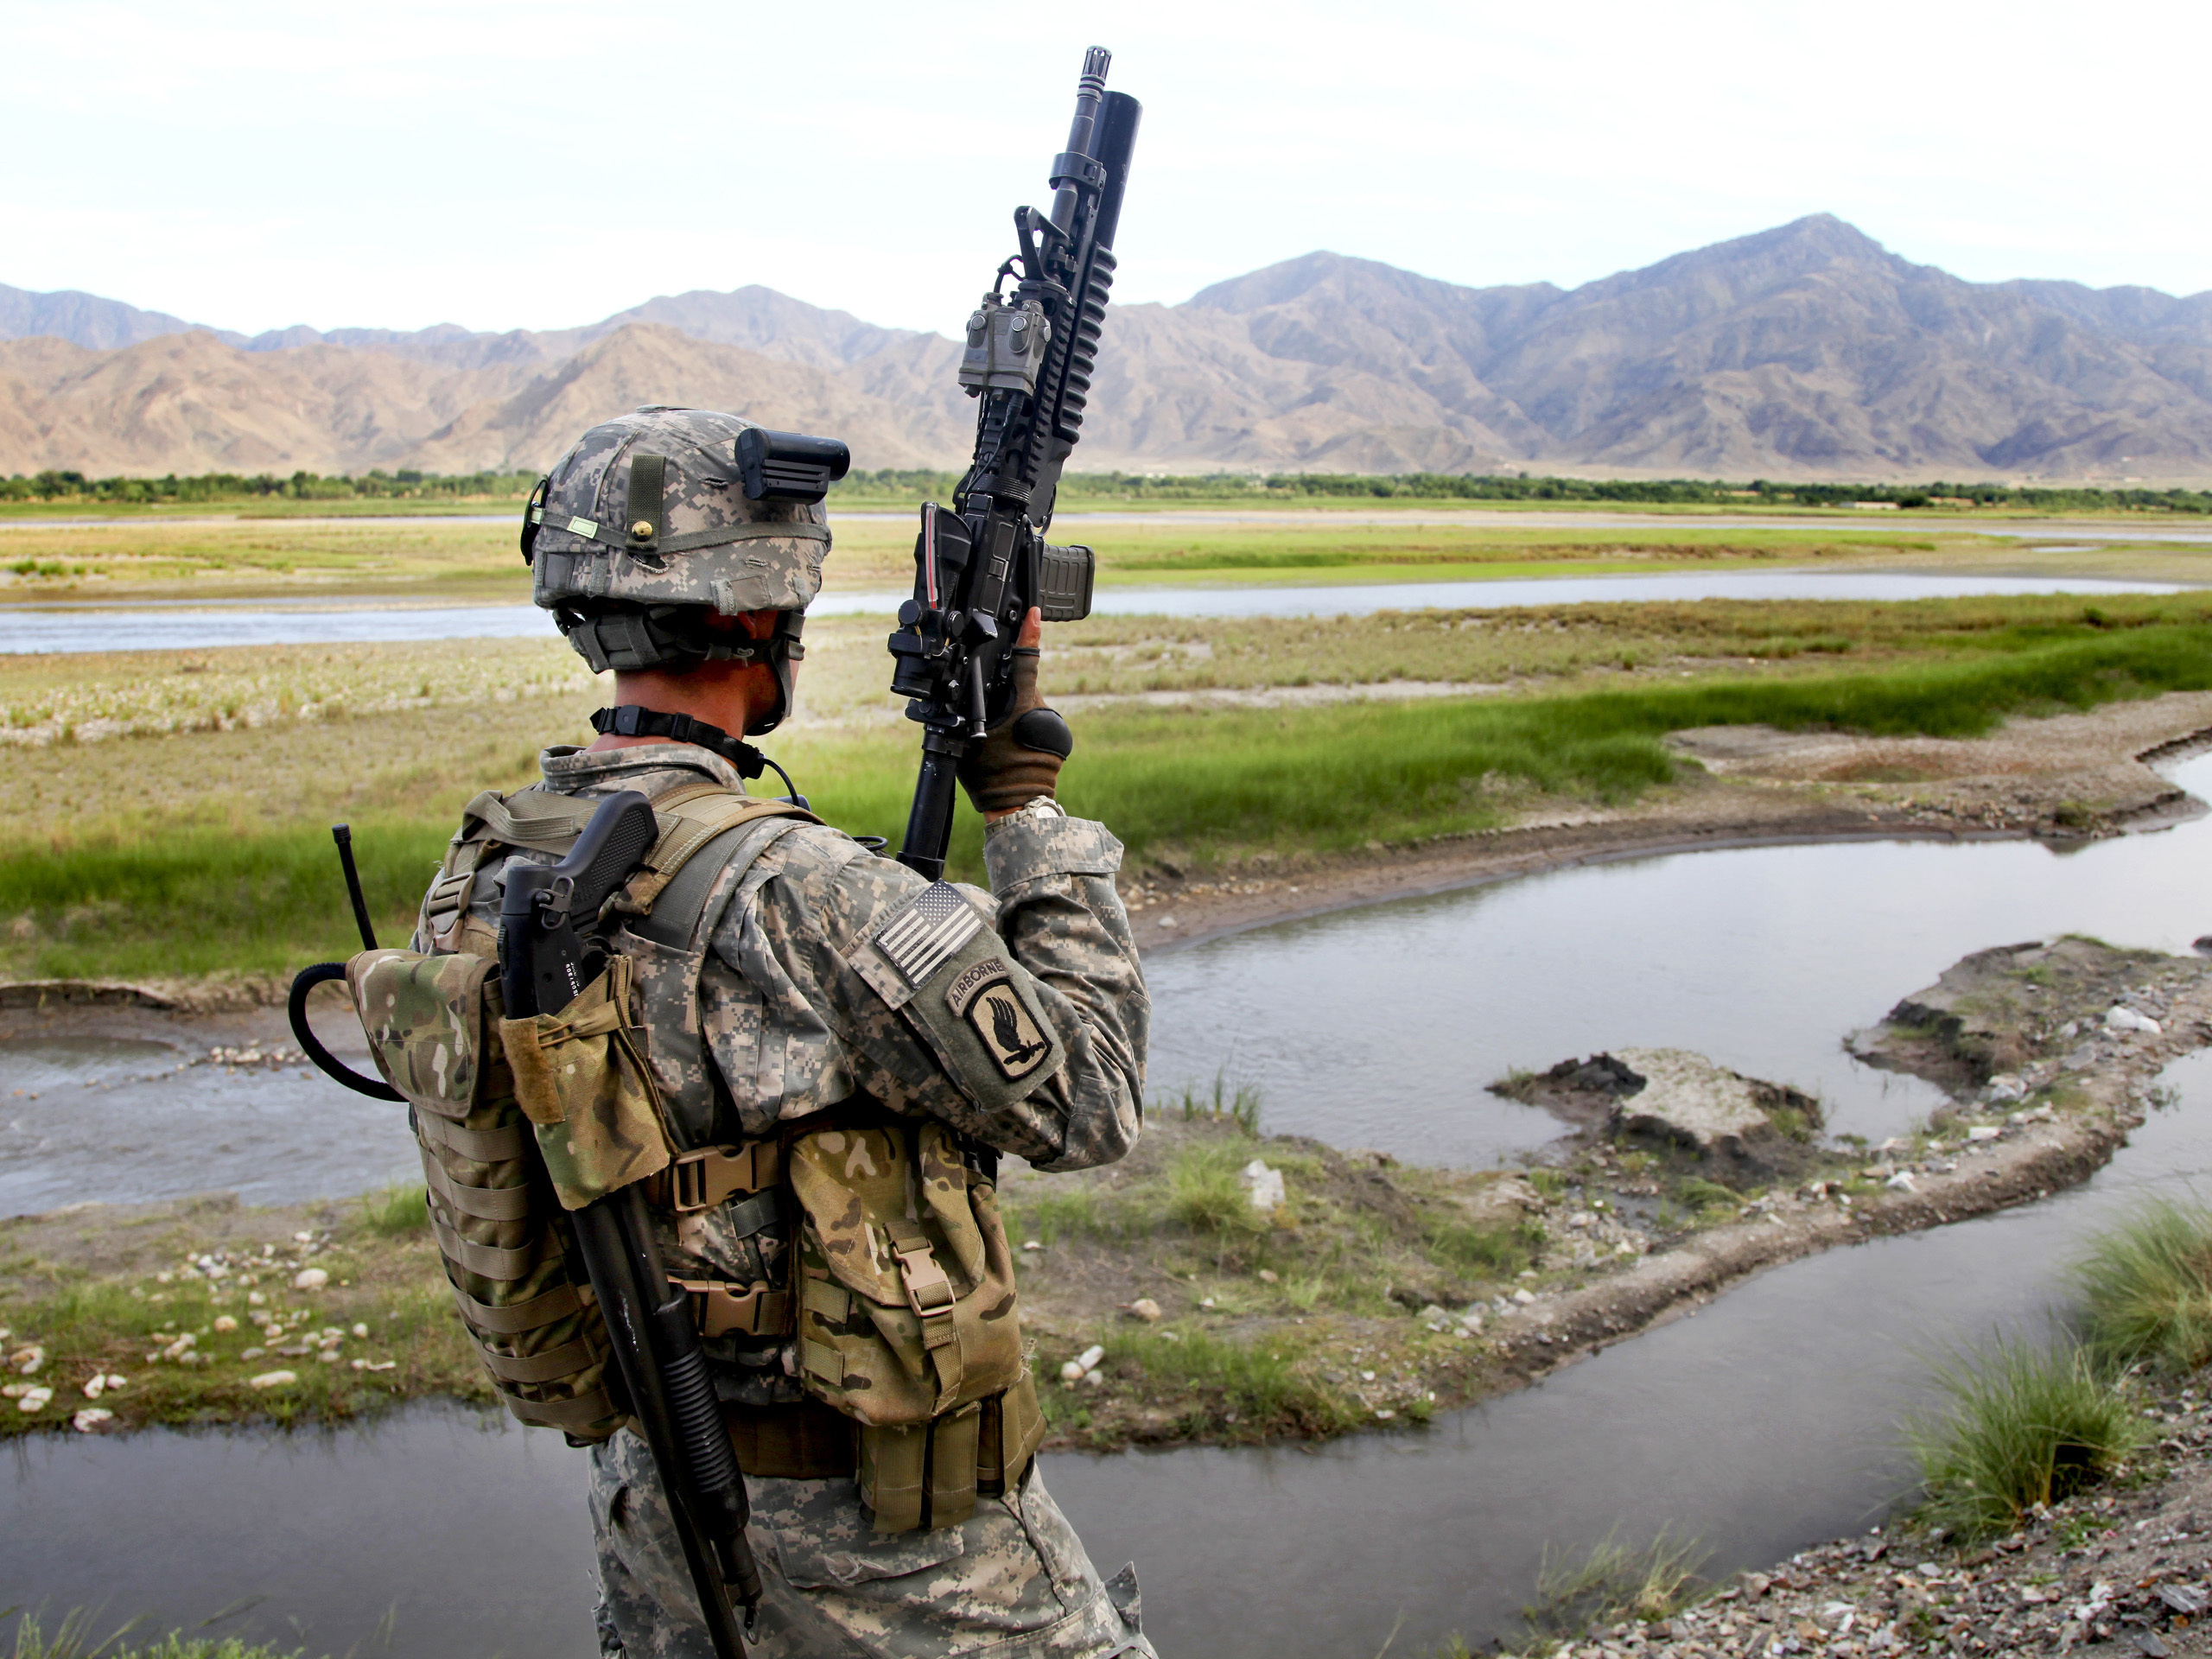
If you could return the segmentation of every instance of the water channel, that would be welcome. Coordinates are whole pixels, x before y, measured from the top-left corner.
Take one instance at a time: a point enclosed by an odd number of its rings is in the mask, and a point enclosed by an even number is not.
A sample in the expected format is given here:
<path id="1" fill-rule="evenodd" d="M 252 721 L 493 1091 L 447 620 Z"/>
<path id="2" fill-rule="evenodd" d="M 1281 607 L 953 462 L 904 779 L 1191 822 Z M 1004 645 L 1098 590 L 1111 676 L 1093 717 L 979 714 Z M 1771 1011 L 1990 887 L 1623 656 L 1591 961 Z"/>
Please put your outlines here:
<path id="1" fill-rule="evenodd" d="M 1107 1570 L 1135 1557 L 1144 1574 L 1148 1627 L 1171 1656 L 1370 1656 L 1401 1616 L 1400 1652 L 1503 1630 L 1530 1593 L 1544 1550 L 1669 1529 L 1711 1545 L 1715 1571 L 1762 1562 L 1878 1519 L 1908 1480 L 1892 1431 L 1941 1345 L 2043 1319 L 2064 1255 L 2112 1205 L 2139 1190 L 2212 1175 L 2212 1055 L 2171 1070 L 2178 1096 L 2087 1187 L 2016 1211 L 1794 1262 L 1531 1389 L 1413 1432 L 1363 1435 L 1325 1447 L 1047 1459 L 1046 1477 Z M 2058 851 L 2007 842 L 1758 847 L 1631 859 L 1280 924 L 1156 957 L 1156 1083 L 1228 1071 L 1263 1085 L 1269 1127 L 1465 1164 L 1529 1154 L 1554 1126 L 1481 1090 L 1502 1069 L 1634 1042 L 1677 1044 L 1824 1094 L 1836 1128 L 1880 1135 L 1935 1103 L 1930 1090 L 1854 1066 L 1837 1042 L 1970 949 L 2069 930 L 2177 951 L 2212 925 L 2212 817 Z M 552 1436 L 446 1407 L 420 1406 L 344 1431 L 37 1438 L 13 1442 L 0 1484 L 0 1600 L 152 1614 L 160 1629 L 247 1604 L 221 1626 L 334 1654 L 358 1643 L 441 1659 L 497 1653 L 588 1655 L 588 1539 L 576 1458 Z M 234 1186 L 257 1200 L 354 1191 L 410 1160 L 397 1115 L 300 1076 L 187 1067 L 159 1045 L 43 1041 L 0 1048 L 0 1210 Z M 2212 797 L 2211 756 L 2171 768 L 2177 784 Z"/>
<path id="2" fill-rule="evenodd" d="M 1479 1166 L 1527 1155 L 1558 1130 L 1546 1115 L 1488 1093 L 1485 1084 L 1509 1071 L 1621 1046 L 1679 1046 L 1822 1096 L 1834 1129 L 1883 1139 L 1939 1103 L 1932 1086 L 1859 1065 L 1840 1050 L 1842 1034 L 1869 1023 L 1968 950 L 2073 931 L 2179 953 L 2211 928 L 2212 816 L 2058 850 L 2030 842 L 1870 842 L 1744 848 L 1621 859 L 1277 924 L 1154 956 L 1147 967 L 1154 1000 L 1151 1080 L 1156 1094 L 1208 1083 L 1217 1072 L 1262 1087 L 1269 1128 L 1386 1150 L 1408 1160 Z M 257 1204 L 351 1194 L 414 1168 L 414 1149 L 399 1114 L 298 1069 L 225 1068 L 158 1045 L 80 1039 L 0 1040 L 0 1214 L 36 1212 L 88 1196 L 129 1203 L 228 1189 Z M 2181 787 L 2212 800 L 2212 755 L 2168 768 Z"/>
<path id="3" fill-rule="evenodd" d="M 1363 615 L 1382 610 L 1688 601 L 1699 599 L 1878 601 L 2063 593 L 2090 596 L 2183 592 L 2179 584 L 2063 576 L 1880 573 L 1760 572 L 1300 586 L 1100 588 L 1093 603 L 1097 614 L 1233 618 Z M 267 601 L 249 604 L 235 600 L 163 603 L 80 601 L 10 606 L 0 611 L 0 653 L 186 650 L 271 644 L 325 644 L 549 636 L 548 614 L 531 605 L 364 606 L 358 601 Z M 824 594 L 808 608 L 813 616 L 891 614 L 906 594 L 887 590 Z"/>

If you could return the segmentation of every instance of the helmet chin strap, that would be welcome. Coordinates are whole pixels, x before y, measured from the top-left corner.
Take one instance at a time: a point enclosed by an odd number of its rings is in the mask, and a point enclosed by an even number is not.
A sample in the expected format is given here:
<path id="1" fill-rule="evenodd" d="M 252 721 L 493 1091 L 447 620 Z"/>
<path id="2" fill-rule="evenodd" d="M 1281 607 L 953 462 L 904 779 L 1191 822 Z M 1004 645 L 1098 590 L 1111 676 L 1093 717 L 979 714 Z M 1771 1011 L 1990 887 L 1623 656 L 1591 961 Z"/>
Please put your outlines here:
<path id="1" fill-rule="evenodd" d="M 788 773 L 760 749 L 713 725 L 684 714 L 648 709 L 634 703 L 595 710 L 589 719 L 594 729 L 602 735 L 659 737 L 704 747 L 727 760 L 745 779 L 759 779 L 764 769 L 772 769 L 785 784 L 787 802 L 804 810 L 810 806 L 806 798 L 798 793 Z"/>

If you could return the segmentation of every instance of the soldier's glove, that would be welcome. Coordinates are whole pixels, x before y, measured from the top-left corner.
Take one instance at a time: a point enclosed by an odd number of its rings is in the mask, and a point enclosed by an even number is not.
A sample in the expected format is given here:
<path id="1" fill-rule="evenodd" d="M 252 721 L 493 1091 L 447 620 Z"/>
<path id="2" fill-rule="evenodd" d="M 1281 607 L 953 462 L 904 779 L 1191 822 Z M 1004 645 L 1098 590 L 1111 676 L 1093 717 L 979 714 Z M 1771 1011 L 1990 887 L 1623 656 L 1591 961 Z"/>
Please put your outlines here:
<path id="1" fill-rule="evenodd" d="M 1036 645 L 1018 645 L 1013 650 L 1014 696 L 1008 716 L 969 748 L 958 765 L 957 776 L 976 809 L 985 813 L 1014 811 L 1039 797 L 1052 798 L 1062 764 L 1073 749 L 1073 734 L 1063 717 L 1044 704 L 1039 684 L 1040 652 Z"/>

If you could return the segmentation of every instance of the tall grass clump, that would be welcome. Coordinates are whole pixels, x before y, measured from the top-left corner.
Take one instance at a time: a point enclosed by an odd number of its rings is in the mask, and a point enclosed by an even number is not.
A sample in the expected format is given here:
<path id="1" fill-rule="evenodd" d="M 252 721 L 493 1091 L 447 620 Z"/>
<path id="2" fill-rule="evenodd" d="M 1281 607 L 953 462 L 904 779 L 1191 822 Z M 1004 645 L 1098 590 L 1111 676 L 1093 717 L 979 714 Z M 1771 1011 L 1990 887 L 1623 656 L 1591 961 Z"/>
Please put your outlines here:
<path id="1" fill-rule="evenodd" d="M 1224 1071 L 1217 1071 L 1207 1092 L 1187 1082 L 1178 1095 L 1166 1096 L 1154 1109 L 1157 1112 L 1178 1110 L 1185 1122 L 1203 1119 L 1232 1122 L 1246 1137 L 1258 1137 L 1262 1106 L 1262 1093 L 1255 1084 L 1229 1084 Z"/>
<path id="2" fill-rule="evenodd" d="M 2162 1198 L 2151 1201 L 2091 1240 L 2069 1268 L 2081 1306 L 2079 1319 L 2087 1349 L 2101 1363 L 2115 1370 L 2143 1363 L 2183 1374 L 2212 1363 L 2212 1205 Z"/>
<path id="3" fill-rule="evenodd" d="M 395 1182 L 365 1194 L 360 1199 L 365 1224 L 371 1231 L 384 1236 L 400 1236 L 427 1230 L 429 1224 L 426 1188 L 419 1183 Z"/>
<path id="4" fill-rule="evenodd" d="M 1219 1235 L 1259 1232 L 1268 1226 L 1268 1217 L 1255 1209 L 1242 1173 L 1250 1147 L 1240 1141 L 1203 1142 L 1177 1149 L 1168 1164 L 1167 1205 L 1170 1218 L 1195 1232 Z"/>
<path id="5" fill-rule="evenodd" d="M 2032 1508 L 2065 1499 L 2108 1477 L 2145 1439 L 2145 1431 L 2125 1387 L 2102 1373 L 2087 1351 L 2068 1341 L 2047 1347 L 1999 1337 L 1986 1345 L 1956 1353 L 1935 1366 L 1934 1381 L 1945 1403 L 1905 1421 L 1904 1435 L 1923 1477 L 1923 1519 L 1967 1538 L 2009 1530 Z"/>
<path id="6" fill-rule="evenodd" d="M 1663 1528 L 1647 1543 L 1636 1547 L 1622 1541 L 1617 1528 L 1583 1554 L 1556 1557 L 1548 1546 L 1537 1578 L 1538 1602 L 1522 1611 L 1532 1631 L 1555 1636 L 1569 1635 L 1593 1626 L 1633 1619 L 1646 1623 L 1670 1617 L 1690 1601 L 1700 1584 L 1699 1571 L 1712 1553 L 1694 1539 L 1674 1540 Z"/>

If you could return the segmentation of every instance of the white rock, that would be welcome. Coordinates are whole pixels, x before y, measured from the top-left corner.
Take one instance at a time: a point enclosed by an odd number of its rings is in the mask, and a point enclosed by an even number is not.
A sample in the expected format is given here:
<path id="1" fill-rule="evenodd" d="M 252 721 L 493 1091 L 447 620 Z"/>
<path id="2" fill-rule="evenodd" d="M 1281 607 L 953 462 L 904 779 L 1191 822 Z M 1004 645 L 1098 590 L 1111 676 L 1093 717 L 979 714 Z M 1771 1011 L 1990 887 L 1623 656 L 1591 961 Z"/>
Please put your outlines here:
<path id="1" fill-rule="evenodd" d="M 76 1432 L 90 1433 L 102 1425 L 113 1421 L 115 1413 L 105 1408 L 87 1408 L 76 1411 L 72 1419 L 72 1427 Z"/>
<path id="2" fill-rule="evenodd" d="M 1095 1387 L 1103 1386 L 1104 1380 L 1103 1370 L 1095 1369 L 1084 1374 L 1083 1380 L 1086 1385 Z"/>
<path id="3" fill-rule="evenodd" d="M 296 1274 L 292 1281 L 292 1287 L 296 1290 L 311 1291 L 321 1289 L 327 1284 L 329 1277 L 327 1271 L 319 1268 L 306 1268 Z"/>
<path id="4" fill-rule="evenodd" d="M 1059 1370 L 1063 1382 L 1072 1383 L 1079 1382 L 1085 1374 L 1085 1368 L 1078 1362 L 1072 1359 L 1064 1363 Z"/>
<path id="5" fill-rule="evenodd" d="M 1147 1324 L 1157 1324 L 1163 1316 L 1163 1311 L 1154 1299 L 1141 1298 L 1129 1304 L 1127 1310 L 1131 1315 Z"/>
<path id="6" fill-rule="evenodd" d="M 1512 1294 L 1512 1300 L 1515 1303 L 1523 1306 L 1532 1305 L 1536 1298 L 1525 1288 L 1516 1288 Z"/>
<path id="7" fill-rule="evenodd" d="M 105 1390 L 109 1392 L 119 1391 L 126 1387 L 127 1380 L 124 1376 L 116 1374 L 107 1374 L 104 1379 Z"/>
<path id="8" fill-rule="evenodd" d="M 1084 1372 L 1087 1373 L 1099 1365 L 1106 1355 L 1103 1345 L 1092 1344 L 1083 1351 L 1075 1362 Z"/>
<path id="9" fill-rule="evenodd" d="M 1031 1239 L 1024 1241 L 1020 1248 L 1024 1252 L 1035 1252 L 1042 1250 L 1044 1247 L 1040 1240 Z"/>
<path id="10" fill-rule="evenodd" d="M 2000 1138 L 2002 1131 L 1998 1125 L 1977 1125 L 1969 1127 L 1966 1133 L 1968 1142 L 1976 1143 L 1992 1141 Z"/>
<path id="11" fill-rule="evenodd" d="M 1986 1090 L 1987 1098 L 1993 1103 L 2003 1103 L 2018 1101 L 2025 1098 L 2025 1089 L 2018 1077 L 2009 1075 L 1999 1075 L 1992 1077 Z"/>
<path id="12" fill-rule="evenodd" d="M 239 1356 L 241 1359 L 251 1360 L 264 1357 L 267 1351 L 262 1345 L 251 1345 L 242 1350 Z"/>
<path id="13" fill-rule="evenodd" d="M 30 1389 L 31 1385 L 18 1383 L 10 1383 L 5 1385 L 0 1385 L 0 1398 L 17 1399 Z"/>
<path id="14" fill-rule="evenodd" d="M 1891 1175 L 1885 1183 L 1886 1188 L 1910 1192 L 1916 1192 L 1916 1187 L 1910 1173 L 1900 1171 Z"/>
<path id="15" fill-rule="evenodd" d="M 26 1414 L 34 1414 L 43 1409 L 53 1400 L 52 1388 L 40 1386 L 27 1389 L 17 1402 L 18 1410 Z"/>
<path id="16" fill-rule="evenodd" d="M 1374 1414 L 1376 1420 L 1385 1421 L 1394 1420 L 1395 1414 L 1394 1410 L 1386 1408 L 1376 1409 Z"/>
<path id="17" fill-rule="evenodd" d="M 95 1375 L 82 1386 L 83 1396 L 89 1400 L 97 1400 L 105 1390 L 105 1380 L 104 1376 Z"/>
<path id="18" fill-rule="evenodd" d="M 289 1370 L 279 1370 L 257 1375 L 249 1379 L 249 1386 L 257 1389 L 266 1389 L 295 1385 L 298 1380 L 297 1374 Z"/>
<path id="19" fill-rule="evenodd" d="M 215 1332 L 226 1334 L 238 1330 L 239 1322 L 234 1316 L 225 1314 L 217 1317 L 213 1323 L 213 1328 Z"/>
<path id="20" fill-rule="evenodd" d="M 2159 1022 L 2125 1005 L 2114 1004 L 2107 1013 L 2102 1022 L 2107 1029 L 2132 1032 L 2146 1034 L 2160 1034 L 2162 1031 Z"/>
<path id="21" fill-rule="evenodd" d="M 311 1231 L 297 1231 L 292 1236 L 294 1242 L 304 1244 L 314 1243 L 315 1234 Z"/>
<path id="22" fill-rule="evenodd" d="M 1281 1172 L 1266 1164 L 1263 1160 L 1255 1159 L 1244 1167 L 1242 1175 L 1249 1189 L 1251 1205 L 1255 1211 L 1264 1212 L 1273 1211 L 1285 1201 L 1286 1192 L 1283 1177 Z"/>
<path id="23" fill-rule="evenodd" d="M 259 1307 L 265 1305 L 266 1299 L 264 1294 L 257 1290 L 249 1291 L 247 1300 L 251 1306 Z"/>
<path id="24" fill-rule="evenodd" d="M 320 1361 L 328 1363 L 337 1363 L 342 1356 L 334 1346 L 320 1351 L 317 1357 Z"/>
<path id="25" fill-rule="evenodd" d="M 358 1338 L 366 1338 L 371 1333 L 369 1325 L 363 1322 L 357 1322 L 351 1328 L 352 1335 Z"/>

